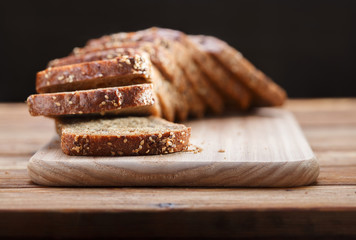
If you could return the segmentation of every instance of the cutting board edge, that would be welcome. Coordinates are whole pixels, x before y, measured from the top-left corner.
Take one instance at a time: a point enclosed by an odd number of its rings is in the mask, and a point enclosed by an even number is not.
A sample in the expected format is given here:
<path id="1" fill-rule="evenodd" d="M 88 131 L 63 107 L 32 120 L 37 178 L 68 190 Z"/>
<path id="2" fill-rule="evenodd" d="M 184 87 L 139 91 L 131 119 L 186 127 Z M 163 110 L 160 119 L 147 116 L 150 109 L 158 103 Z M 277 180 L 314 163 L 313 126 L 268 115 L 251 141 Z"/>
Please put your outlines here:
<path id="1" fill-rule="evenodd" d="M 205 143 L 203 152 L 192 155 L 194 153 L 178 153 L 159 156 L 133 158 L 125 157 L 116 162 L 109 158 L 83 157 L 71 157 L 63 154 L 57 141 L 53 140 L 38 151 L 31 159 L 28 165 L 28 171 L 31 179 L 38 184 L 50 186 L 161 186 L 204 187 L 288 187 L 309 185 L 315 182 L 319 174 L 319 166 L 317 160 L 306 139 L 297 121 L 290 112 L 280 109 L 261 108 L 246 116 L 230 116 L 226 118 L 206 119 L 194 122 L 195 135 L 195 141 Z M 236 146 L 240 146 L 240 150 L 236 151 Z M 266 140 L 260 142 L 261 137 Z M 215 146 L 212 149 L 206 146 Z"/>
<path id="2" fill-rule="evenodd" d="M 73 165 L 60 173 L 58 167 L 56 170 L 62 181 L 58 183 L 58 179 L 54 181 L 49 180 L 48 176 L 54 177 L 53 168 L 43 168 L 44 164 L 44 160 L 38 159 L 36 153 L 31 158 L 28 164 L 27 170 L 31 180 L 35 183 L 40 185 L 47 186 L 68 187 L 66 186 L 79 187 L 111 187 L 115 186 L 120 187 L 294 187 L 311 185 L 316 182 L 319 175 L 320 168 L 316 156 L 314 155 L 309 159 L 285 162 L 279 162 L 269 163 L 270 166 L 259 169 L 253 173 L 256 177 L 247 182 L 231 181 L 228 183 L 220 184 L 216 184 L 216 181 L 210 181 L 210 183 L 189 182 L 185 182 L 181 179 L 175 177 L 175 182 L 166 183 L 164 182 L 147 182 L 143 185 L 142 181 L 137 182 L 133 179 L 129 178 L 121 180 L 121 182 L 109 182 L 101 181 L 97 180 L 106 175 L 116 174 L 121 171 L 117 169 L 114 169 L 103 171 L 102 169 L 97 171 L 98 177 L 92 181 L 83 181 L 77 180 L 77 182 L 73 183 L 72 179 L 65 180 L 66 170 L 74 169 L 77 167 L 83 167 L 83 165 L 77 166 Z M 215 162 L 209 163 L 207 161 L 205 167 L 213 165 L 218 168 L 217 164 L 224 164 L 228 163 L 236 166 L 236 169 L 228 169 L 242 172 L 246 172 L 246 168 L 251 168 L 249 167 L 255 163 L 256 167 L 267 163 L 261 162 L 241 162 L 237 163 L 231 162 Z M 274 172 L 283 168 L 284 176 L 288 176 L 287 180 L 282 181 L 278 176 L 275 182 L 273 175 L 265 174 L 270 170 Z M 172 175 L 177 173 L 168 173 L 166 178 L 171 180 Z M 221 179 L 224 173 L 220 173 L 215 176 L 217 179 Z M 259 172 L 266 177 L 260 182 Z M 152 176 L 158 173 L 144 173 Z M 204 162 L 199 162 L 200 165 L 204 165 Z M 267 184 L 266 182 L 271 182 Z"/>

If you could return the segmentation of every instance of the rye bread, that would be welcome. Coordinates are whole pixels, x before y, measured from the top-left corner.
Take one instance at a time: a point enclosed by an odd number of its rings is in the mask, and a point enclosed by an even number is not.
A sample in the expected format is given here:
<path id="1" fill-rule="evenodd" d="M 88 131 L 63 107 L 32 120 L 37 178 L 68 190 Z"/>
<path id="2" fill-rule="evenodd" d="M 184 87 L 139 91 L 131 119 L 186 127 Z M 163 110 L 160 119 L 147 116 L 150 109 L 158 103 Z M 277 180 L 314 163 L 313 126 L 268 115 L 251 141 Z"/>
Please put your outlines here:
<path id="1" fill-rule="evenodd" d="M 52 60 L 48 63 L 48 67 L 56 67 L 75 64 L 79 63 L 96 61 L 101 60 L 108 60 L 121 57 L 125 55 L 132 56 L 136 54 L 141 55 L 142 51 L 138 49 L 140 44 L 132 42 L 132 43 L 125 44 L 125 46 L 118 48 L 119 47 L 111 48 L 106 48 L 100 47 L 94 48 L 90 51 L 83 52 L 82 54 L 70 55 L 65 57 L 59 58 Z"/>
<path id="2" fill-rule="evenodd" d="M 112 49 L 126 47 L 132 47 L 133 44 L 139 44 L 141 47 L 150 44 L 156 47 L 156 49 L 152 48 L 148 51 L 150 53 L 152 62 L 170 82 L 172 82 L 175 87 L 177 87 L 182 96 L 182 100 L 187 102 L 190 104 L 185 104 L 189 112 L 189 116 L 201 118 L 204 115 L 206 108 L 205 104 L 195 91 L 193 89 L 190 77 L 187 72 L 183 71 L 181 65 L 185 62 L 186 54 L 181 53 L 182 48 L 179 43 L 166 39 L 161 38 L 153 35 L 150 30 L 137 31 L 139 32 L 114 34 L 111 36 L 121 36 L 118 38 L 105 36 L 97 40 L 91 40 L 97 43 L 95 44 L 91 44 L 81 48 L 75 48 L 73 51 L 71 56 L 80 56 L 92 52 L 102 51 L 106 49 Z M 185 111 L 180 119 L 184 120 Z"/>
<path id="3" fill-rule="evenodd" d="M 112 44 L 108 47 L 105 45 L 97 45 L 83 48 L 74 55 L 70 55 L 65 57 L 52 60 L 48 63 L 48 67 L 55 67 L 87 62 L 102 60 L 106 60 L 114 58 L 122 57 L 124 55 L 130 55 L 141 54 L 143 51 L 148 53 L 150 57 L 151 61 L 161 72 L 164 77 L 170 81 L 174 85 L 181 89 L 185 89 L 185 81 L 183 81 L 183 78 L 177 69 L 177 65 L 172 54 L 163 47 L 158 44 L 151 42 L 116 42 Z"/>
<path id="4" fill-rule="evenodd" d="M 122 87 L 103 88 L 99 89 L 68 92 L 37 94 L 29 96 L 27 100 L 29 111 L 32 116 L 48 116 L 53 117 L 67 115 L 100 114 L 124 114 L 153 115 L 160 116 L 160 110 L 158 108 L 152 84 L 141 84 Z"/>
<path id="5" fill-rule="evenodd" d="M 170 93 L 168 92 L 166 87 L 164 86 L 169 83 L 165 81 L 163 77 L 158 70 L 154 67 L 152 67 L 152 77 L 154 80 L 154 89 L 156 93 L 159 100 L 162 113 L 162 117 L 167 120 L 173 122 L 175 121 L 175 110 L 174 101 L 172 101 Z"/>
<path id="6" fill-rule="evenodd" d="M 143 155 L 166 154 L 187 150 L 191 131 L 191 129 L 181 124 L 175 124 L 159 118 L 153 117 L 130 117 L 126 118 L 112 118 L 90 119 L 56 119 L 56 125 L 57 131 L 61 137 L 61 146 L 64 153 L 70 155 L 85 156 L 112 156 L 135 155 Z"/>
<path id="7" fill-rule="evenodd" d="M 188 118 L 189 110 L 189 99 L 193 98 L 192 94 L 193 92 L 188 91 L 188 84 L 182 71 L 178 66 L 175 59 L 169 51 L 159 44 L 151 43 L 142 44 L 142 49 L 144 50 L 151 56 L 151 60 L 154 66 L 159 70 L 157 76 L 162 79 L 162 91 L 167 94 L 167 96 L 173 104 L 175 111 L 175 119 L 179 121 L 184 121 Z"/>
<path id="8" fill-rule="evenodd" d="M 121 33 L 108 36 L 104 36 L 98 39 L 89 41 L 87 46 L 80 48 L 75 48 L 73 51 L 73 55 L 79 55 L 89 51 L 93 51 L 95 49 L 112 48 L 124 42 L 135 42 L 139 41 L 148 42 L 152 42 L 167 49 L 175 59 L 177 64 L 182 70 L 187 83 L 187 88 L 186 93 L 190 108 L 190 116 L 200 117 L 204 115 L 205 109 L 205 104 L 212 108 L 215 113 L 221 113 L 223 109 L 223 103 L 222 98 L 213 87 L 207 83 L 207 78 L 194 63 L 188 50 L 182 45 L 177 36 L 184 36 L 184 34 L 177 31 L 172 34 L 166 33 L 165 29 L 151 28 L 145 30 L 129 33 Z"/>
<path id="9" fill-rule="evenodd" d="M 205 51 L 209 52 L 227 70 L 237 79 L 247 87 L 253 94 L 254 105 L 261 106 L 275 106 L 282 105 L 286 98 L 286 92 L 262 72 L 254 67 L 248 60 L 244 58 L 240 52 L 233 48 L 223 41 L 214 37 L 206 36 L 195 36 L 204 47 Z M 133 33 L 124 33 L 114 34 L 110 36 L 104 36 L 98 39 L 90 40 L 87 44 L 87 46 L 93 46 L 102 44 L 106 44 L 110 45 L 110 43 L 124 39 L 129 37 L 136 36 L 135 39 L 141 39 L 148 35 L 147 32 L 152 31 L 158 32 L 158 35 L 165 35 L 166 38 L 173 39 L 176 41 L 185 42 L 184 34 L 181 34 L 177 31 L 169 29 L 152 28 Z"/>
<path id="10" fill-rule="evenodd" d="M 146 53 L 142 52 L 141 54 L 125 55 L 113 59 L 90 62 L 86 62 L 69 65 L 54 67 L 50 67 L 43 71 L 37 73 L 36 84 L 36 89 L 38 93 L 58 92 L 65 91 L 82 90 L 106 87 L 111 87 L 131 85 L 150 82 L 151 64 L 149 57 Z"/>
<path id="11" fill-rule="evenodd" d="M 246 87 L 236 78 L 229 72 L 211 55 L 209 46 L 206 46 L 204 39 L 204 36 L 194 36 L 190 35 L 186 40 L 185 44 L 189 47 L 194 54 L 193 55 L 194 59 L 197 63 L 200 68 L 207 74 L 209 78 L 212 82 L 220 91 L 226 98 L 226 103 L 231 103 L 239 109 L 243 110 L 247 109 L 250 105 L 252 96 L 250 90 Z"/>
<path id="12" fill-rule="evenodd" d="M 135 36 L 134 39 L 138 39 L 144 41 L 153 41 L 158 42 L 165 47 L 170 50 L 172 54 L 176 57 L 177 64 L 181 67 L 187 78 L 194 90 L 208 107 L 216 114 L 221 114 L 224 108 L 223 99 L 217 90 L 211 85 L 207 75 L 203 73 L 193 60 L 193 53 L 189 47 L 185 44 L 187 36 L 183 33 L 179 31 L 168 29 L 154 27 L 144 30 L 136 32 L 137 37 L 131 33 L 131 35 Z"/>
<path id="13" fill-rule="evenodd" d="M 142 41 L 138 42 L 115 42 L 109 45 L 108 44 L 89 46 L 84 47 L 79 50 L 75 51 L 75 54 L 70 55 L 66 57 L 55 59 L 49 62 L 48 66 L 51 67 L 61 66 L 78 63 L 91 61 L 104 60 L 108 59 L 136 53 L 138 51 L 143 51 L 147 52 L 150 56 L 151 61 L 160 71 L 164 77 L 180 90 L 184 91 L 186 89 L 186 85 L 184 77 L 178 70 L 179 69 L 172 54 L 164 47 L 159 44 L 155 42 L 149 42 Z"/>
<path id="14" fill-rule="evenodd" d="M 152 76 L 155 80 L 155 84 L 154 86 L 156 90 L 158 97 L 160 100 L 162 112 L 162 116 L 167 120 L 172 121 L 178 120 L 179 121 L 183 121 L 187 119 L 188 110 L 187 105 L 183 104 L 181 100 L 182 96 L 174 86 L 169 81 L 165 80 L 164 76 L 153 66 L 152 72 Z"/>
<path id="15" fill-rule="evenodd" d="M 72 55 L 63 58 L 52 60 L 49 64 L 49 66 L 53 67 L 92 61 L 105 60 L 122 56 L 123 55 L 134 55 L 141 51 L 144 51 L 148 53 L 154 66 L 152 68 L 158 67 L 159 73 L 155 69 L 156 74 L 152 74 L 151 78 L 158 97 L 160 101 L 162 110 L 162 114 L 164 118 L 170 121 L 184 121 L 187 119 L 189 108 L 188 109 L 187 92 L 187 86 L 184 79 L 183 80 L 182 72 L 177 66 L 171 54 L 167 50 L 160 46 L 153 43 L 145 42 L 137 42 L 133 43 L 126 43 L 116 44 L 114 48 L 105 49 L 105 46 L 98 46 L 94 48 L 88 49 L 80 54 Z M 169 95 L 174 95 L 174 99 Z M 172 110 L 171 106 L 175 106 Z"/>
<path id="16" fill-rule="evenodd" d="M 195 38 L 200 38 L 200 42 L 205 46 L 206 51 L 210 52 L 215 58 L 220 63 L 228 70 L 242 83 L 247 87 L 248 87 L 254 96 L 254 104 L 258 106 L 278 106 L 283 104 L 286 99 L 286 92 L 262 72 L 254 67 L 254 65 L 244 58 L 242 54 L 222 40 L 211 36 L 195 36 Z"/>

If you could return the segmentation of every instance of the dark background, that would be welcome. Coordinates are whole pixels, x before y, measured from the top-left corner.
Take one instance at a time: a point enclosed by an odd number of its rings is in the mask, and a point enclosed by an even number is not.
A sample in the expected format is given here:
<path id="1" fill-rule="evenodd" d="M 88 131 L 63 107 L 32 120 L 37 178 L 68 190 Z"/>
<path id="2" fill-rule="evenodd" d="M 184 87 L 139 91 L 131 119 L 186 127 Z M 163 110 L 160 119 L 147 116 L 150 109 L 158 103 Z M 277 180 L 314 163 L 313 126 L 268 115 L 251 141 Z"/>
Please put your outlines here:
<path id="1" fill-rule="evenodd" d="M 24 101 L 28 95 L 35 92 L 35 72 L 44 69 L 49 60 L 67 55 L 76 46 L 83 46 L 88 39 L 98 37 L 105 34 L 123 31 L 133 31 L 155 26 L 174 28 L 190 34 L 206 34 L 216 36 L 228 42 L 239 50 L 258 67 L 286 89 L 290 97 L 337 97 L 356 96 L 355 62 L 356 38 L 356 1 L 341 0 L 337 1 L 319 0 L 253 0 L 235 1 L 181 0 L 177 1 L 159 0 L 109 1 L 102 0 L 98 1 L 0 1 L 0 78 L 1 82 L 0 93 L 0 101 Z"/>

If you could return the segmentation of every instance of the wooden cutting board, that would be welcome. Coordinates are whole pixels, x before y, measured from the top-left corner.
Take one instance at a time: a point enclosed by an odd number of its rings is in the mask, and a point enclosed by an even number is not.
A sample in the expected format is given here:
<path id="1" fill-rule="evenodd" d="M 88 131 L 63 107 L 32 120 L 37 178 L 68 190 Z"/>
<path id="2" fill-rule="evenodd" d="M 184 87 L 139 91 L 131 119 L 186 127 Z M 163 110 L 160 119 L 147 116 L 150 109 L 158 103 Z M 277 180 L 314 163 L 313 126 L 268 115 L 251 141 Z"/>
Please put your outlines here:
<path id="1" fill-rule="evenodd" d="M 153 156 L 109 157 L 67 156 L 61 152 L 59 138 L 55 137 L 52 141 L 37 152 L 30 160 L 28 166 L 28 173 L 33 182 L 43 185 L 52 186 L 224 186 L 269 187 L 288 187 L 306 185 L 316 182 L 319 172 L 319 167 L 316 158 L 292 114 L 282 109 L 260 108 L 246 115 L 237 115 L 191 121 L 186 124 L 192 127 L 191 143 L 200 148 L 201 152 L 195 151 Z"/>

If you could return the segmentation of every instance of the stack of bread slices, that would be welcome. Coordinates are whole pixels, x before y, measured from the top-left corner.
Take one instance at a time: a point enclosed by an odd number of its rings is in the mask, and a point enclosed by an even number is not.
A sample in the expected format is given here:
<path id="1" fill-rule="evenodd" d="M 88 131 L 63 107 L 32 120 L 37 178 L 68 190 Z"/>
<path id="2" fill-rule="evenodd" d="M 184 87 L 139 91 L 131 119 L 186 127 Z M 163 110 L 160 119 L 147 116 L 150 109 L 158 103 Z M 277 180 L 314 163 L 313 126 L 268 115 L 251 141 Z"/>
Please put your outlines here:
<path id="1" fill-rule="evenodd" d="M 45 116 L 55 118 L 57 131 L 61 138 L 62 152 L 71 155 L 91 155 L 95 156 L 161 154 L 182 151 L 188 148 L 190 128 L 173 122 L 186 121 L 189 117 L 200 118 L 207 114 L 222 114 L 226 109 L 240 111 L 259 106 L 281 106 L 286 98 L 286 92 L 264 74 L 257 69 L 236 50 L 223 41 L 211 36 L 191 36 L 175 30 L 158 28 L 155 27 L 140 31 L 127 33 L 119 33 L 91 40 L 82 48 L 75 48 L 69 56 L 50 61 L 47 69 L 37 73 L 36 89 L 39 94 L 31 95 L 27 100 L 30 114 L 34 116 Z"/>

